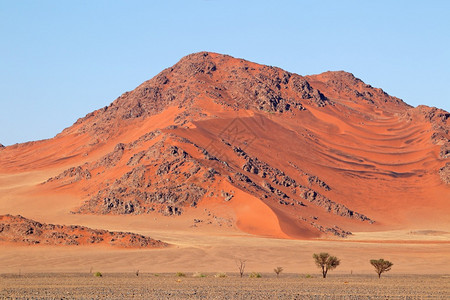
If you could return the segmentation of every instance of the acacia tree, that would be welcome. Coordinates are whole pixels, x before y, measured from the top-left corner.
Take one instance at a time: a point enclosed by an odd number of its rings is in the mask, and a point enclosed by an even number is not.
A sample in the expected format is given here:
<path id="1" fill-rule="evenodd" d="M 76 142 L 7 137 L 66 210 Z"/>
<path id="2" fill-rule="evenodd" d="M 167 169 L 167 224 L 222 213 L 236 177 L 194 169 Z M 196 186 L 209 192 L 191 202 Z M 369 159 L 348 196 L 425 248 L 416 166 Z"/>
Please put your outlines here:
<path id="1" fill-rule="evenodd" d="M 377 274 L 380 279 L 382 273 L 385 272 L 390 271 L 393 265 L 394 264 L 389 261 L 383 259 L 379 259 L 377 260 L 374 259 L 370 260 L 370 262 L 374 267 Z"/>
<path id="2" fill-rule="evenodd" d="M 327 272 L 330 270 L 334 269 L 340 264 L 340 260 L 336 257 L 335 256 L 331 256 L 327 253 L 323 253 L 317 254 L 313 254 L 313 257 L 317 266 L 322 269 L 322 272 L 323 278 L 326 278 Z"/>

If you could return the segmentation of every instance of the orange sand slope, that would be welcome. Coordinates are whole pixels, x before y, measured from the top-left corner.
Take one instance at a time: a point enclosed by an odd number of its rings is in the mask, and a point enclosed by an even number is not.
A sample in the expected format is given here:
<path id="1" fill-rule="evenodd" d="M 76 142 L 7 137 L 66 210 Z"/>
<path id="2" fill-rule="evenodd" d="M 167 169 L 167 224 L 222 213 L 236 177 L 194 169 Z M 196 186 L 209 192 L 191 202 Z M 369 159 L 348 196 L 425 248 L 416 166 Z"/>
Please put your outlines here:
<path id="1" fill-rule="evenodd" d="M 217 236 L 242 232 L 265 237 L 302 239 L 357 238 L 359 232 L 389 232 L 393 230 L 447 232 L 450 227 L 450 178 L 449 113 L 439 109 L 422 106 L 413 109 L 402 101 L 368 85 L 346 72 L 331 72 L 305 77 L 276 68 L 261 65 L 224 55 L 203 52 L 190 55 L 130 92 L 124 93 L 110 105 L 89 114 L 52 139 L 0 148 L 0 214 L 19 214 L 45 223 L 86 225 L 110 230 L 151 231 L 146 220 L 159 220 L 151 223 L 155 231 L 166 226 L 184 232 L 206 231 Z M 133 227 L 133 220 L 143 225 Z"/>

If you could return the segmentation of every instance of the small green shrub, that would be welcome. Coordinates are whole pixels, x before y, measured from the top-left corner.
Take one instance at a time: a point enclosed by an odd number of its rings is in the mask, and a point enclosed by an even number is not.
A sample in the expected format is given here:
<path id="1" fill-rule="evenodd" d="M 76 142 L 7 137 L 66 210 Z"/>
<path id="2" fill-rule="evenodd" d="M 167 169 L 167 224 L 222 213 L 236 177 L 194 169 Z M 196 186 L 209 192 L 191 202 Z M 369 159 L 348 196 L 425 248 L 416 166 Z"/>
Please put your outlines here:
<path id="1" fill-rule="evenodd" d="M 313 276 L 309 274 L 307 274 L 306 273 L 305 278 L 313 278 Z"/>
<path id="2" fill-rule="evenodd" d="M 95 272 L 94 275 L 96 277 L 102 277 L 103 276 L 101 272 Z"/>
<path id="3" fill-rule="evenodd" d="M 223 278 L 227 277 L 226 273 L 218 273 L 213 276 L 216 278 Z"/>
<path id="4" fill-rule="evenodd" d="M 155 277 L 159 277 L 160 275 L 156 273 L 154 275 Z"/>
<path id="5" fill-rule="evenodd" d="M 251 272 L 253 273 L 249 274 L 249 277 L 252 278 L 261 278 L 262 277 L 260 273 L 255 272 Z"/>
<path id="6" fill-rule="evenodd" d="M 274 270 L 274 271 L 276 274 L 277 278 L 278 278 L 280 274 L 283 270 L 283 267 L 276 267 Z"/>
<path id="7" fill-rule="evenodd" d="M 178 277 L 184 277 L 187 275 L 185 273 L 181 272 L 177 272 L 176 275 Z"/>
<path id="8" fill-rule="evenodd" d="M 197 272 L 193 274 L 193 277 L 198 278 L 202 278 L 207 277 L 205 274 L 198 272 Z"/>

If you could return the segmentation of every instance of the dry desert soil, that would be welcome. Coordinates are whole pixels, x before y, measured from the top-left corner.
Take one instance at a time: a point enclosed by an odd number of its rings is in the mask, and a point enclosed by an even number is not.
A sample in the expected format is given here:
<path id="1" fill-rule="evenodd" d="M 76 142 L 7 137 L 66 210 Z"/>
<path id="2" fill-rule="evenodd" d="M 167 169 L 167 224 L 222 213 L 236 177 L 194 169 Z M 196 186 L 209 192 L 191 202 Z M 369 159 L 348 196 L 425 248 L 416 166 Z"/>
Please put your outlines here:
<path id="1" fill-rule="evenodd" d="M 305 274 L 281 274 L 279 278 L 272 274 L 262 274 L 262 278 L 250 278 L 246 276 L 241 278 L 236 274 L 229 274 L 224 278 L 216 278 L 212 273 L 205 273 L 206 277 L 195 278 L 191 272 L 184 277 L 179 277 L 172 273 L 160 274 L 145 273 L 138 276 L 132 273 L 117 273 L 105 274 L 101 277 L 96 277 L 92 274 L 70 273 L 32 273 L 30 274 L 6 274 L 0 275 L 0 297 L 7 299 L 106 299 L 238 299 L 448 299 L 450 292 L 450 276 L 434 275 L 386 275 L 378 279 L 375 273 L 371 275 L 329 275 L 326 279 L 314 274 L 312 278 L 307 278 Z"/>

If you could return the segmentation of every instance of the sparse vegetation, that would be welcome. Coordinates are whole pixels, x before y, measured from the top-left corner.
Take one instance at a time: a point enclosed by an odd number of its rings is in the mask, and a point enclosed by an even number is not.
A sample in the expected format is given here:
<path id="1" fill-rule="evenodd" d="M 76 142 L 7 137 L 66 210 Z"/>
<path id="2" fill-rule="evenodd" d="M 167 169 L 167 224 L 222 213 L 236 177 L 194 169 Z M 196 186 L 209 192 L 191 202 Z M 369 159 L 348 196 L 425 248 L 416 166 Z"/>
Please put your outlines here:
<path id="1" fill-rule="evenodd" d="M 218 273 L 213 276 L 216 278 L 223 278 L 227 277 L 226 273 L 220 272 L 222 273 Z"/>
<path id="2" fill-rule="evenodd" d="M 193 277 L 198 278 L 202 278 L 207 277 L 205 274 L 198 272 L 197 272 L 193 274 Z"/>
<path id="3" fill-rule="evenodd" d="M 323 278 L 326 278 L 328 271 L 334 269 L 340 264 L 340 260 L 336 257 L 335 256 L 331 256 L 327 253 L 323 252 L 318 254 L 313 254 L 313 257 L 317 266 L 322 269 L 322 272 Z"/>
<path id="4" fill-rule="evenodd" d="M 178 277 L 186 277 L 186 274 L 182 272 L 177 272 L 175 275 Z"/>
<path id="5" fill-rule="evenodd" d="M 277 278 L 278 278 L 280 273 L 283 271 L 283 267 L 276 267 L 274 270 L 274 271 L 276 274 Z"/>
<path id="6" fill-rule="evenodd" d="M 95 272 L 94 275 L 96 277 L 102 277 L 103 276 L 101 272 Z"/>
<path id="7" fill-rule="evenodd" d="M 239 273 L 241 278 L 243 277 L 245 268 L 246 260 L 245 260 L 240 259 L 236 261 L 237 267 L 238 265 Z"/>
<path id="8" fill-rule="evenodd" d="M 260 273 L 255 272 L 251 272 L 253 273 L 249 274 L 249 278 L 260 278 L 262 277 Z"/>
<path id="9" fill-rule="evenodd" d="M 309 274 L 307 274 L 306 273 L 305 278 L 313 278 L 313 276 Z"/>
<path id="10" fill-rule="evenodd" d="M 374 259 L 370 260 L 371 265 L 373 265 L 378 276 L 380 278 L 382 273 L 385 272 L 390 271 L 393 265 L 394 264 L 389 261 L 383 259 L 379 259 L 377 260 Z"/>

